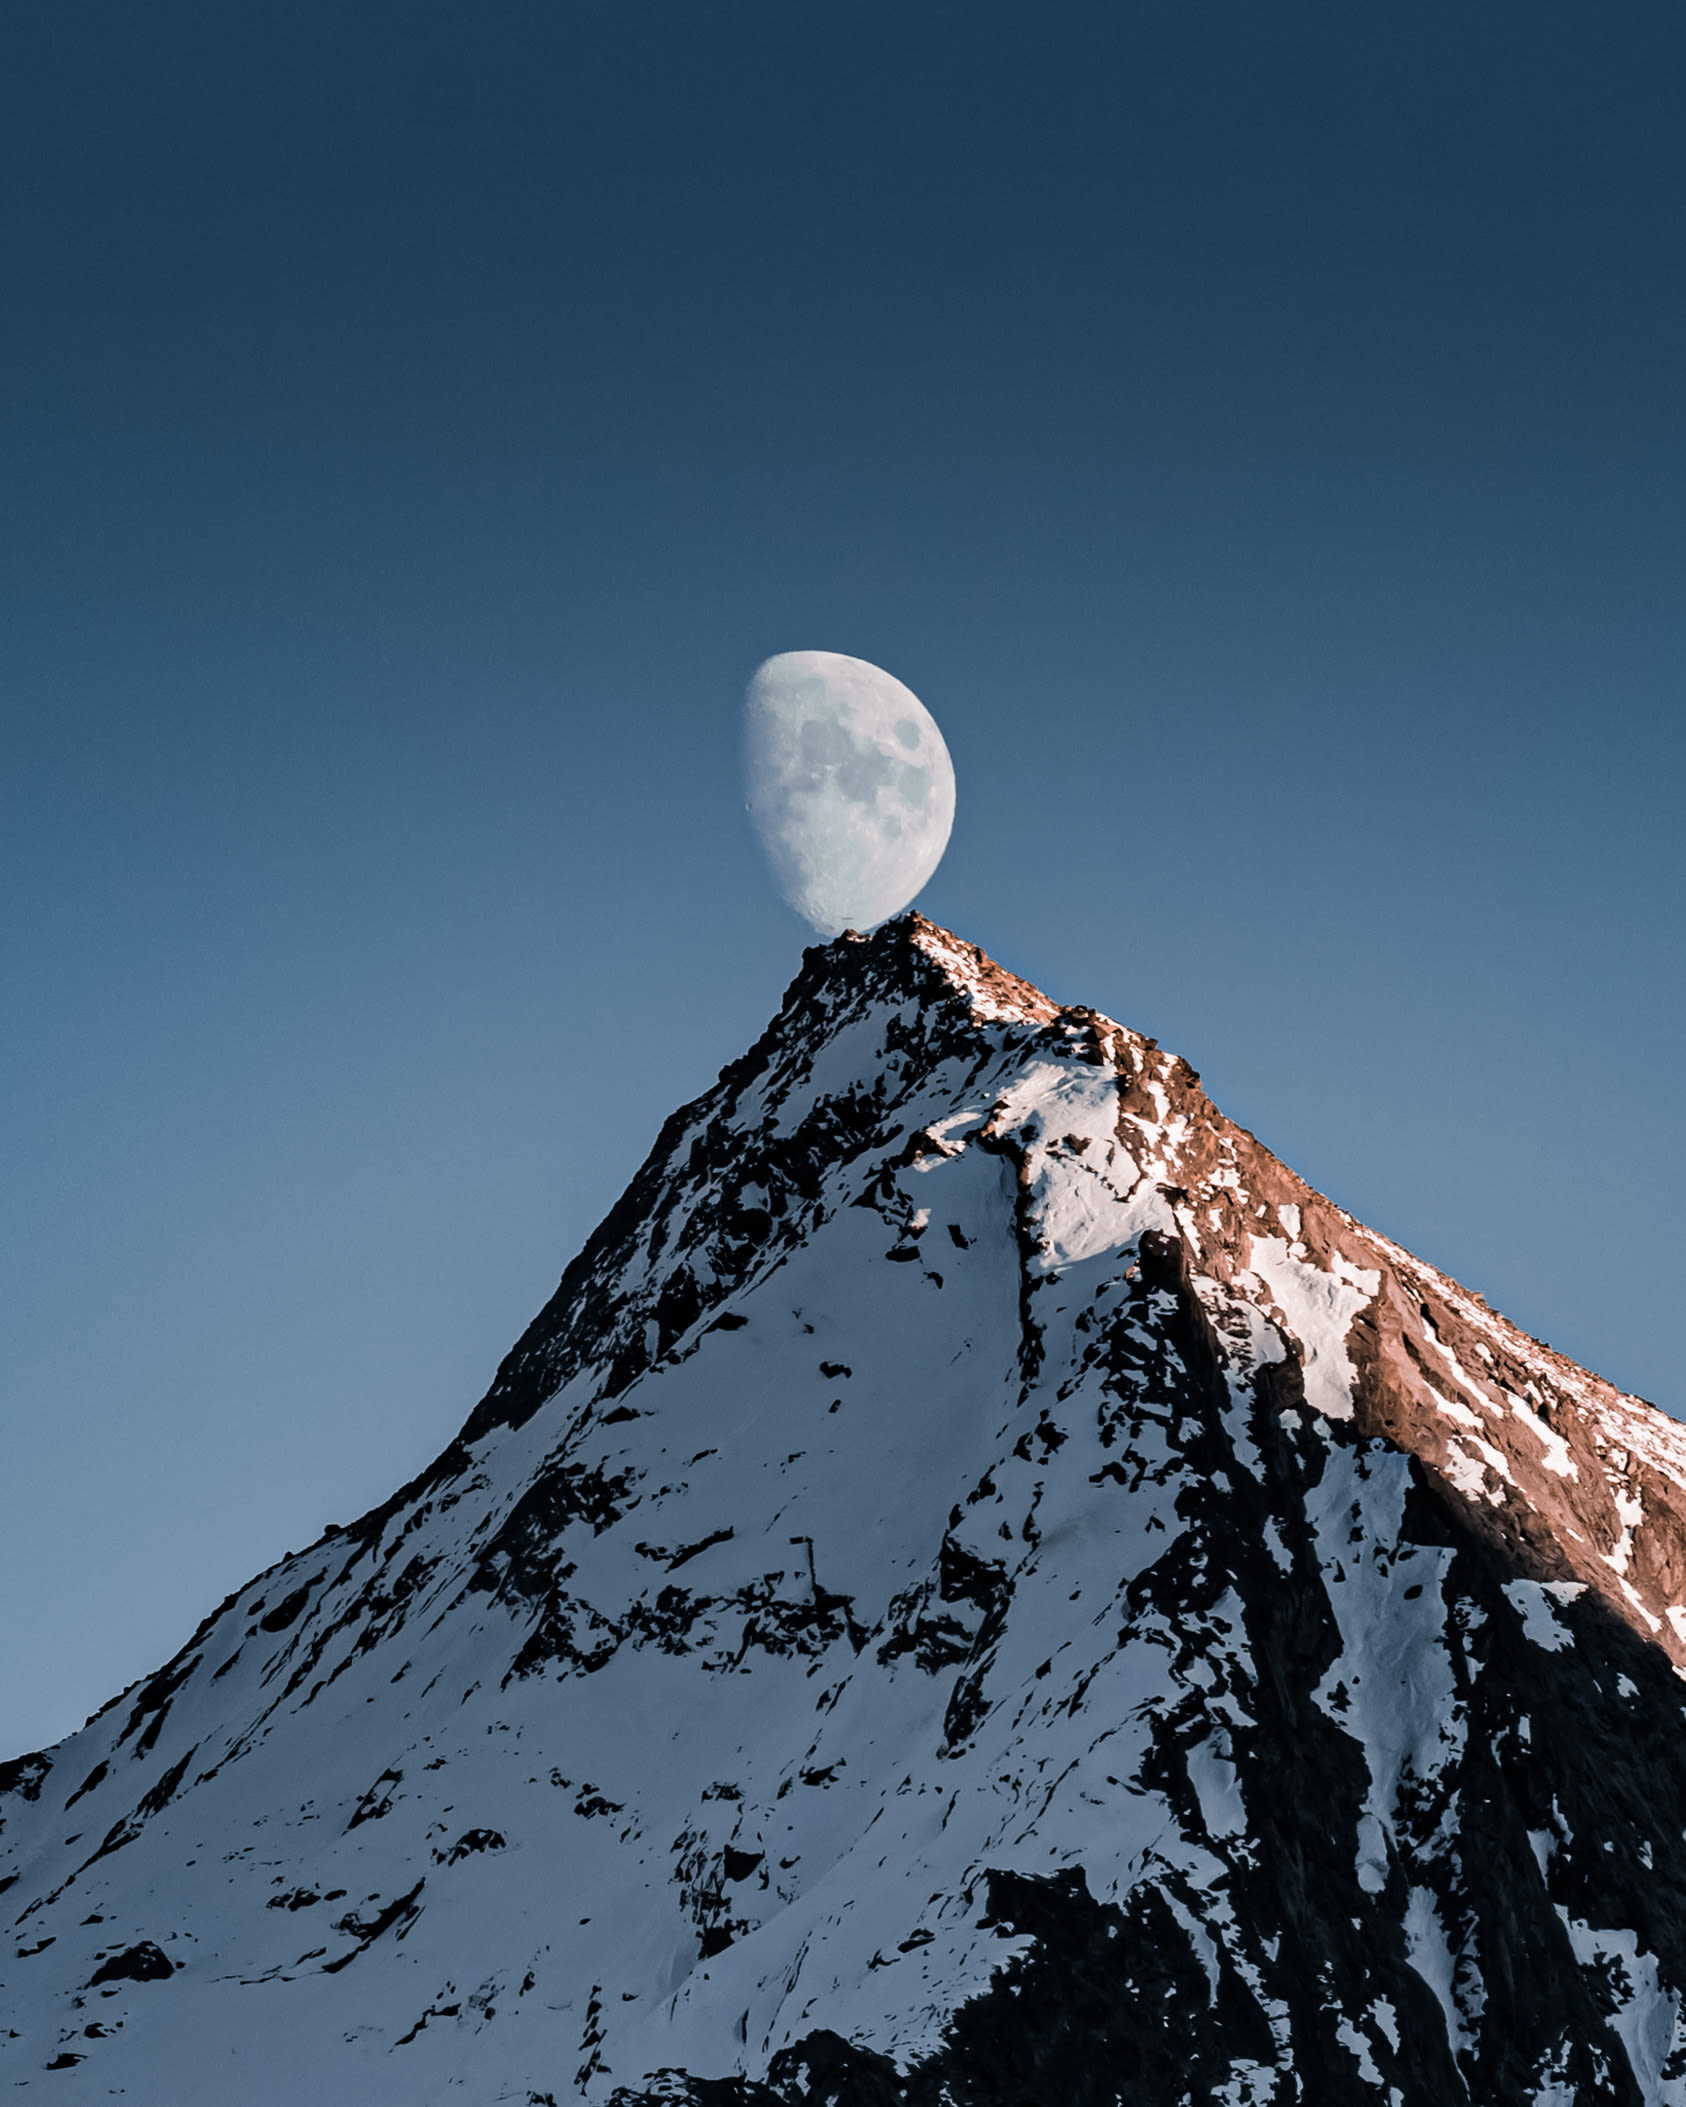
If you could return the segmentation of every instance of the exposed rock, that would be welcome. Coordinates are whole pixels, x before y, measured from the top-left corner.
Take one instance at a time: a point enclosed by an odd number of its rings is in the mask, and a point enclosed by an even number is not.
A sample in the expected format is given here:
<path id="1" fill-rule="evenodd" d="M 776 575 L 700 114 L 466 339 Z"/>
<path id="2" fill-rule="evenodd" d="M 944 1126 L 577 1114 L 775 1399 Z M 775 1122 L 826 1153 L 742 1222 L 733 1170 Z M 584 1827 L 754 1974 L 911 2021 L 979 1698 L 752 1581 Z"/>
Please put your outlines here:
<path id="1" fill-rule="evenodd" d="M 149 1940 L 143 1940 L 104 1960 L 90 1979 L 90 1987 L 122 1981 L 149 1982 L 166 1980 L 175 1973 L 172 1963 L 157 1944 Z"/>

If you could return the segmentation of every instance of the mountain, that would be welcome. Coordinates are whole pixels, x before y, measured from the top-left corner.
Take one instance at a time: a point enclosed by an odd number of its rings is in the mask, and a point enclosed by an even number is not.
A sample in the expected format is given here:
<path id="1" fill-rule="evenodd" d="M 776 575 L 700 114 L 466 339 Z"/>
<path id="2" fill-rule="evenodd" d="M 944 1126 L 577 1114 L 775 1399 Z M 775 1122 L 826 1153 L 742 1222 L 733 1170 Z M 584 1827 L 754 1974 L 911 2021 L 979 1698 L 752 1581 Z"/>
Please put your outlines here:
<path id="1" fill-rule="evenodd" d="M 1211 1105 L 1187 1064 L 1093 1010 L 1059 1007 L 955 937 L 912 915 L 811 952 L 762 1040 L 678 1114 L 444 1454 L 388 1502 L 230 1595 L 173 1660 L 58 1746 L 0 1770 L 0 2074 L 35 2098 L 253 2107 L 498 2101 L 713 2107 L 1152 2107 L 1171 2102 L 1686 2102 L 1686 1429 L 1524 1336 L 1480 1300 L 1323 1200 Z"/>

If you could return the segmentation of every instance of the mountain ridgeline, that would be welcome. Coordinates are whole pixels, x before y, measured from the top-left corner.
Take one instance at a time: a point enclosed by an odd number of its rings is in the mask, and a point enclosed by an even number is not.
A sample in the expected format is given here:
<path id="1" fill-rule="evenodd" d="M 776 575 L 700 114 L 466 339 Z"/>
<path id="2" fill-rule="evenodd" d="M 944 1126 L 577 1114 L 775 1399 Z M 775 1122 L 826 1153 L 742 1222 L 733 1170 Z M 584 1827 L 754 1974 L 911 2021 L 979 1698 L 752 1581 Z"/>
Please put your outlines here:
<path id="1" fill-rule="evenodd" d="M 615 2107 L 1171 2107 L 1171 2103 L 1686 2103 L 1686 1429 L 1522 1335 L 1480 1300 L 1324 1201 L 1210 1104 L 1188 1065 L 1093 1010 L 1059 1007 L 958 939 L 913 915 L 811 951 L 763 1039 L 679 1113 L 444 1454 L 391 1500 L 231 1595 L 171 1662 L 57 1747 L 0 1765 L 0 2074 L 33 2097 L 194 2107 L 408 2107 L 456 2100 Z"/>

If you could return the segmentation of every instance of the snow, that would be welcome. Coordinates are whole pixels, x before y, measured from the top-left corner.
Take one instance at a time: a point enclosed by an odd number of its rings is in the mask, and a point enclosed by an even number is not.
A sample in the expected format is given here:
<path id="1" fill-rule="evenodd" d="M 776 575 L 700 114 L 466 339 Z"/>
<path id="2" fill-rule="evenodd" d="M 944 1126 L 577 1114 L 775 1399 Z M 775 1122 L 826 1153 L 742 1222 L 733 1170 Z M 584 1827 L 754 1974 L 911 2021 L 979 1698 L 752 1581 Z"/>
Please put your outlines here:
<path id="1" fill-rule="evenodd" d="M 1448 1479 L 1468 1498 L 1494 1502 L 1502 1496 L 1494 1481 L 1511 1482 L 1512 1475 L 1508 1461 L 1502 1452 L 1477 1436 L 1467 1434 L 1451 1441 L 1441 1464 Z"/>
<path id="2" fill-rule="evenodd" d="M 1634 1533 L 1644 1516 L 1643 1494 L 1637 1488 L 1629 1484 L 1624 1475 L 1616 1475 L 1609 1480 L 1621 1532 L 1611 1552 L 1606 1554 L 1605 1561 L 1618 1576 L 1625 1576 L 1632 1557 Z"/>
<path id="3" fill-rule="evenodd" d="M 913 941 L 957 990 L 951 1010 L 899 988 L 823 986 L 816 1024 L 778 1026 L 745 1073 L 686 1109 L 639 1222 L 592 1257 L 596 1331 L 570 1340 L 522 1423 L 492 1423 L 371 1522 L 280 1563 L 214 1613 L 163 1679 L 129 1692 L 53 1752 L 37 1797 L 1 1797 L 0 1865 L 18 1938 L 0 1957 L 0 2071 L 21 2086 L 68 2041 L 87 2059 L 53 2079 L 69 2107 L 122 2092 L 183 2107 L 406 2107 L 441 2098 L 606 2100 L 655 2070 L 759 2074 L 775 2051 L 822 2026 L 909 2062 L 1024 1944 L 984 1924 L 985 1874 L 1079 1868 L 1097 1902 L 1157 1895 L 1210 1986 L 1248 1984 L 1270 2024 L 1211 2097 L 1265 2102 L 1295 2065 L 1294 2019 L 1270 1987 L 1289 1932 L 1236 1911 L 1257 1859 L 1257 1592 L 1295 1589 L 1337 1652 L 1313 1696 L 1366 1766 L 1363 1812 L 1338 1841 L 1367 1907 L 1393 1911 L 1457 2049 L 1472 2040 L 1481 1986 L 1437 1902 L 1456 1846 L 1456 1808 L 1425 1841 L 1409 1812 L 1442 1798 L 1467 1732 L 1451 1646 L 1478 1618 L 1447 1595 L 1454 1552 L 1407 1529 L 1411 1459 L 1355 1432 L 1351 1326 L 1377 1299 L 1391 1249 L 1309 1194 L 1241 1179 L 1237 1130 L 1199 1124 L 1185 1070 L 1105 1018 L 1077 1021 L 928 924 Z M 1506 1412 L 1446 1353 L 1451 1375 L 1412 1394 L 1449 1424 L 1448 1475 L 1480 1498 L 1505 1471 Z M 1675 2006 L 1631 1931 L 1571 1933 L 1630 1981 L 1617 2031 L 1660 2102 Z M 1221 1569 L 1171 1581 L 1214 1486 L 1245 1503 L 1253 1598 Z M 1374 2088 L 1405 2022 L 1370 1992 L 1330 2023 Z M 1505 1591 L 1536 1646 L 1563 1650 L 1575 1584 L 1512 1581 Z M 89 1984 L 100 1958 L 146 1936 L 178 1963 L 168 1983 Z M 1266 1424 L 1253 1379 L 1298 1349 L 1308 1405 Z M 1622 1406 L 1622 1446 L 1686 1474 L 1686 1449 Z M 1507 1404 L 1559 1480 L 1562 1436 L 1519 1388 Z M 725 1190 L 766 1224 L 740 1250 L 720 1223 Z M 1644 1503 L 1623 1489 L 1621 1565 Z M 1203 1407 L 1185 1360 L 1216 1362 Z M 1477 1311 L 1514 1369 L 1526 1351 Z M 681 1273 L 708 1292 L 663 1303 Z"/>
<path id="4" fill-rule="evenodd" d="M 1302 1348 L 1307 1402 L 1311 1409 L 1334 1421 L 1351 1419 L 1356 1372 L 1345 1348 L 1353 1319 L 1375 1298 L 1380 1286 L 1380 1272 L 1360 1267 L 1334 1254 L 1334 1272 L 1326 1272 L 1305 1258 L 1302 1247 L 1283 1238 L 1252 1236 L 1250 1266 L 1270 1291 Z"/>
<path id="5" fill-rule="evenodd" d="M 1246 1811 L 1235 1766 L 1226 1750 L 1218 1747 L 1219 1735 L 1197 1745 L 1188 1757 L 1188 1772 L 1199 1800 L 1203 1822 L 1209 1834 L 1219 1838 L 1245 1835 L 1247 1828 Z"/>
<path id="6" fill-rule="evenodd" d="M 1578 1474 L 1566 1440 L 1552 1429 L 1525 1401 L 1514 1393 L 1506 1393 L 1512 1413 L 1540 1442 L 1545 1452 L 1542 1460 L 1546 1469 L 1564 1478 L 1573 1478 Z"/>
<path id="7" fill-rule="evenodd" d="M 1110 1072 L 1046 1060 L 1030 1065 L 1019 1083 L 1001 1097 L 986 1130 L 992 1138 L 1012 1138 L 1023 1152 L 1026 1179 L 1041 1237 L 1034 1265 L 1043 1273 L 1118 1254 L 1150 1227 L 1175 1235 L 1177 1226 L 1170 1208 L 1118 1137 L 1119 1086 Z"/>
<path id="8" fill-rule="evenodd" d="M 1371 1781 L 1359 1837 L 1358 1878 L 1369 1893 L 1385 1885 L 1402 1778 L 1429 1782 L 1462 1746 L 1465 1728 L 1444 1639 L 1446 1609 L 1440 1586 L 1451 1556 L 1446 1549 L 1398 1545 L 1410 1464 L 1400 1454 L 1373 1445 L 1360 1449 L 1335 1449 L 1306 1508 L 1318 1536 L 1319 1557 L 1343 1644 L 1315 1693 L 1320 1706 L 1362 1745 Z"/>
<path id="9" fill-rule="evenodd" d="M 1350 2018 L 1344 2017 L 1337 2023 L 1336 2036 L 1357 2061 L 1361 2078 L 1368 2083 L 1379 2088 L 1383 2082 L 1381 2073 L 1375 2063 L 1369 2043 Z"/>
<path id="10" fill-rule="evenodd" d="M 1282 1540 L 1279 1528 L 1273 1516 L 1266 1520 L 1263 1533 L 1266 1546 L 1274 1562 L 1282 1573 L 1291 1573 L 1293 1565 L 1292 1557 Z"/>
<path id="11" fill-rule="evenodd" d="M 1459 1401 L 1448 1398 L 1433 1386 L 1425 1384 L 1425 1388 L 1439 1410 L 1460 1425 L 1472 1429 L 1480 1428 L 1482 1422 L 1478 1414 Z"/>
<path id="12" fill-rule="evenodd" d="M 719 1330 L 713 1312 L 605 1417 L 585 1367 L 525 1427 L 480 1440 L 447 1508 L 412 1498 L 365 1544 L 333 1543 L 264 1577 L 215 1623 L 138 1786 L 184 1755 L 198 1783 L 159 1809 L 117 1858 L 46 1842 L 30 1886 L 61 1895 L 52 1961 L 83 1981 L 104 1928 L 74 1925 L 116 1899 L 154 1937 L 197 1938 L 208 1963 L 184 1970 L 167 2005 L 135 1985 L 113 1991 L 129 2088 L 192 2063 L 211 2097 L 237 2054 L 252 2107 L 316 2093 L 325 2041 L 361 2102 L 410 2097 L 413 2068 L 448 2086 L 478 2068 L 491 2029 L 512 2098 L 579 2069 L 587 2097 L 658 2065 L 722 2071 L 826 2024 L 907 2055 L 933 2045 L 955 2004 L 985 1986 L 1014 1944 L 980 1931 L 965 1869 L 1086 1858 L 1095 1892 L 1126 1890 L 1167 1826 L 1164 1801 L 1107 1782 L 1133 1778 L 1148 1744 L 1143 1709 L 1174 1705 L 1177 1686 L 1156 1649 L 1124 1668 L 1107 1608 L 1170 1517 L 1170 1495 L 1095 1493 L 1096 1435 L 1072 1430 L 1060 1483 L 1011 1447 L 1045 1409 L 1017 1398 L 1020 1264 L 1010 1150 L 1017 1153 L 1039 1276 L 1113 1261 L 1114 1293 L 1143 1227 L 1176 1233 L 1171 1210 L 1119 1140 L 1117 1080 L 1085 1060 L 1033 1057 L 964 1074 L 940 1064 L 897 1110 L 892 1137 L 930 1125 L 942 1145 L 882 1179 L 886 1149 L 833 1175 L 796 1246 L 762 1255 Z M 945 1751 L 941 1724 L 953 1679 L 857 1653 L 844 1626 L 803 1639 L 815 1578 L 881 1644 L 944 1534 L 1017 1574 L 1017 1601 L 995 1680 L 1022 1695 L 991 1710 L 977 1751 Z M 586 1680 L 513 1675 L 510 1659 L 544 1627 L 494 1600 L 513 1568 L 505 1551 L 465 1590 L 475 1557 L 508 1535 L 527 1489 L 562 1472 L 620 1487 L 621 1521 L 573 1535 L 555 1621 L 574 1647 L 607 1656 Z M 745 1094 L 761 1132 L 795 1135 L 817 1102 L 848 1093 L 919 1020 L 901 1004 L 840 1020 L 809 1062 L 776 1063 Z M 1218 1711 L 1199 1775 L 1211 1835 L 1233 1839 L 1246 1825 Z M 753 1858 L 722 1904 L 743 1929 L 702 1960 L 684 1885 Z M 628 1640 L 663 1588 L 701 1600 L 679 1650 Z M 414 1919 L 365 1954 L 335 1922 L 370 1922 L 417 1887 Z M 309 1603 L 272 1640 L 247 1628 L 246 1601 L 280 1602 L 308 1582 Z M 67 1775 L 83 1776 L 120 1726 L 120 1711 L 59 1757 Z M 1093 1576 L 1085 1652 L 1066 1640 L 1072 1576 Z M 621 1278 L 653 1300 L 661 1272 L 641 1234 Z M 1078 1686 L 1117 1724 L 1103 1738 L 1067 1710 Z M 963 1526 L 944 1527 L 956 1491 L 987 1486 Z M 367 1609 L 374 1575 L 387 1602 L 414 1576 L 402 1613 Z M 1218 1869 L 1194 1843 L 1180 1861 L 1198 1887 Z M 1044 1321 L 1076 1351 L 1075 1307 Z M 1030 1514 L 1050 1557 L 1038 1574 L 1024 1530 Z M 768 1623 L 795 1631 L 794 1651 L 766 1651 Z M 756 1174 L 739 1199 L 765 1209 L 773 1188 Z M 451 1855 L 467 1834 L 496 1835 L 497 1847 Z M 1092 1850 L 1098 1807 L 1112 1820 L 1108 1848 Z M 931 1599 L 961 1629 L 978 1612 Z M 683 1229 L 697 1206 L 681 1192 L 671 1218 Z M 143 1898 L 168 1892 L 172 1927 Z M 657 1324 L 630 1311 L 653 1351 Z"/>
<path id="13" fill-rule="evenodd" d="M 1504 1584 L 1504 1592 L 1523 1620 L 1525 1634 L 1535 1644 L 1547 1651 L 1557 1651 L 1573 1647 L 1574 1633 L 1553 1615 L 1550 1605 L 1574 1600 L 1585 1588 L 1575 1583 L 1540 1584 L 1525 1577 Z"/>
<path id="14" fill-rule="evenodd" d="M 1604 1929 L 1573 1917 L 1559 1905 L 1558 1912 L 1582 1968 L 1597 1966 L 1602 1979 L 1618 1986 L 1619 2001 L 1612 2022 L 1624 2046 L 1645 2107 L 1682 2107 L 1686 2100 L 1686 2079 L 1665 2077 L 1662 2072 L 1680 2036 L 1680 2000 L 1659 1983 L 1656 1956 L 1641 1950 L 1637 1933 L 1628 1929 Z"/>
<path id="15" fill-rule="evenodd" d="M 1414 1887 L 1410 1890 L 1404 1922 L 1409 1965 L 1421 1976 L 1439 2002 L 1446 2021 L 1448 2039 L 1456 2052 L 1469 2046 L 1471 2038 L 1454 1993 L 1455 1962 L 1440 1919 L 1434 1894 L 1428 1888 Z"/>

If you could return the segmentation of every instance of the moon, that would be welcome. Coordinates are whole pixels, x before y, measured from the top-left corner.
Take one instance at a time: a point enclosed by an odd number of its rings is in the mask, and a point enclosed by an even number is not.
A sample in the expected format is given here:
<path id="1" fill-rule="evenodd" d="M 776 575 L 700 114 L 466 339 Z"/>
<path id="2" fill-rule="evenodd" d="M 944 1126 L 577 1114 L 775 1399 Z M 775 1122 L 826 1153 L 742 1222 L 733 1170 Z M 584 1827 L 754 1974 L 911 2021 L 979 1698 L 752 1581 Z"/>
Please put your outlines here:
<path id="1" fill-rule="evenodd" d="M 827 939 L 849 928 L 865 931 L 908 905 L 932 876 L 948 844 L 955 810 L 955 780 L 950 756 L 935 720 L 907 687 L 871 662 L 826 651 L 793 651 L 772 656 L 759 668 L 748 687 L 744 715 L 744 755 L 748 809 L 779 889 L 788 904 Z"/>

